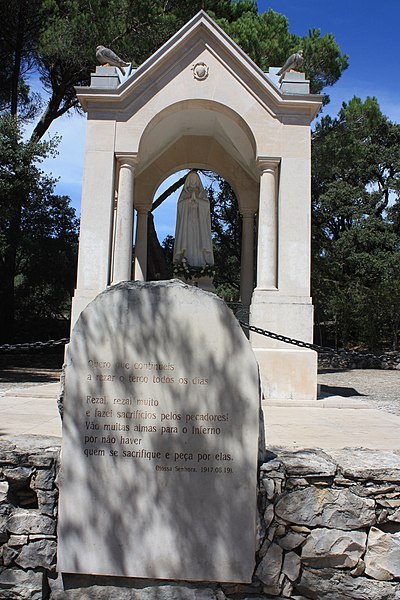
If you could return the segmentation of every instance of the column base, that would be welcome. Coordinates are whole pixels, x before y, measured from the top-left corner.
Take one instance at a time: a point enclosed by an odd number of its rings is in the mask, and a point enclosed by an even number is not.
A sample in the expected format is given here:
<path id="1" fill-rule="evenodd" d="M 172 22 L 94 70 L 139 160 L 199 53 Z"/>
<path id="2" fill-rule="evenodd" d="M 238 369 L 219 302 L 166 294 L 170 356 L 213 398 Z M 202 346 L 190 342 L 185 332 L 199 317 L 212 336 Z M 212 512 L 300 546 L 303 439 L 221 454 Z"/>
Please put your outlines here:
<path id="1" fill-rule="evenodd" d="M 317 354 L 315 351 L 303 349 L 269 349 L 255 348 L 254 352 L 259 365 L 263 396 L 263 406 L 268 405 L 268 400 L 295 400 L 300 401 L 317 399 Z"/>

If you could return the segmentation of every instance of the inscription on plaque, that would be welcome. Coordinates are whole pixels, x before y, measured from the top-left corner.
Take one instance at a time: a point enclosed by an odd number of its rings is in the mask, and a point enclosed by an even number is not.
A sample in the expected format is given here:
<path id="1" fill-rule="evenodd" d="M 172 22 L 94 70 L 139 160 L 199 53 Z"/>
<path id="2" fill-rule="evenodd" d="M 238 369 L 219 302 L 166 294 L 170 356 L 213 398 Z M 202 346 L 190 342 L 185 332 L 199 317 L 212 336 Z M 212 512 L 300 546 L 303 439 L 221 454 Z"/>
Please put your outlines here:
<path id="1" fill-rule="evenodd" d="M 111 288 L 99 296 L 85 309 L 77 323 L 68 349 L 65 387 L 58 567 L 59 571 L 137 577 L 212 581 L 250 581 L 254 567 L 258 430 L 258 372 L 253 354 L 239 326 L 222 301 L 195 288 L 175 282 L 141 284 L 128 282 Z"/>

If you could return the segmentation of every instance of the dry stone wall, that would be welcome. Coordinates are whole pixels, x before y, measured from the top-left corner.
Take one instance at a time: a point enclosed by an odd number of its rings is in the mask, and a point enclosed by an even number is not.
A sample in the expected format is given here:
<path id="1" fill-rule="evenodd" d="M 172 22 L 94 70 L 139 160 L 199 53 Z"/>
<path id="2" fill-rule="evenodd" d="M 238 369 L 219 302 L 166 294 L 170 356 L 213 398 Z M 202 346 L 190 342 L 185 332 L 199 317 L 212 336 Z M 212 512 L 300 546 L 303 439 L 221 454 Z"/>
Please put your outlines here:
<path id="1" fill-rule="evenodd" d="M 340 369 L 371 369 L 400 370 L 400 351 L 387 352 L 379 355 L 365 352 L 347 351 L 338 351 L 340 352 L 324 353 L 325 352 L 318 353 L 318 365 L 319 369 L 325 369 L 329 368 Z"/>
<path id="2" fill-rule="evenodd" d="M 57 575 L 55 568 L 56 561 L 57 477 L 59 462 L 59 448 L 50 441 L 24 438 L 23 443 L 0 442 L 0 600 L 161 600 L 252 600 L 273 598 L 306 600 L 400 600 L 400 453 L 350 450 L 324 452 L 316 450 L 289 452 L 282 449 L 269 452 L 259 470 L 257 564 L 251 585 L 172 582 L 77 575 Z"/>

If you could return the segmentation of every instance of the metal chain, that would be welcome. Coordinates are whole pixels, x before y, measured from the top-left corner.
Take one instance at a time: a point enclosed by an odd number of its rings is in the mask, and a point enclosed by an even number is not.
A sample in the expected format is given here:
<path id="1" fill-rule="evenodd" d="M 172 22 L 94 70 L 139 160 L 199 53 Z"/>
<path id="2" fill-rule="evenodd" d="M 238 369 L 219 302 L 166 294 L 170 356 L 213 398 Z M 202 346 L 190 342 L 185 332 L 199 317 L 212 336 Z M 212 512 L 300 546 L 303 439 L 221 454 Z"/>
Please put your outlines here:
<path id="1" fill-rule="evenodd" d="M 253 326 L 243 321 L 239 320 L 240 325 L 244 328 L 250 331 L 270 338 L 281 342 L 297 346 L 298 347 L 310 349 L 319 352 L 324 352 L 335 353 L 334 349 L 327 347 L 325 347 L 295 339 Z M 61 345 L 65 345 L 69 343 L 69 338 L 62 338 L 58 340 L 49 340 L 45 342 L 39 342 L 16 344 L 6 344 L 0 345 L 0 351 L 8 352 L 9 351 L 16 351 L 33 350 L 56 347 Z"/>
<path id="2" fill-rule="evenodd" d="M 300 347 L 309 349 L 321 352 L 326 352 L 335 353 L 334 349 L 327 347 L 320 346 L 316 344 L 306 342 L 285 336 L 266 330 L 253 326 L 243 321 L 239 320 L 240 325 L 248 330 L 253 332 L 270 338 L 275 340 Z"/>
<path id="3" fill-rule="evenodd" d="M 39 349 L 55 347 L 65 345 L 69 342 L 69 338 L 62 338 L 58 340 L 50 340 L 43 342 L 24 343 L 18 344 L 6 344 L 0 345 L 0 351 L 12 351 L 35 350 Z"/>

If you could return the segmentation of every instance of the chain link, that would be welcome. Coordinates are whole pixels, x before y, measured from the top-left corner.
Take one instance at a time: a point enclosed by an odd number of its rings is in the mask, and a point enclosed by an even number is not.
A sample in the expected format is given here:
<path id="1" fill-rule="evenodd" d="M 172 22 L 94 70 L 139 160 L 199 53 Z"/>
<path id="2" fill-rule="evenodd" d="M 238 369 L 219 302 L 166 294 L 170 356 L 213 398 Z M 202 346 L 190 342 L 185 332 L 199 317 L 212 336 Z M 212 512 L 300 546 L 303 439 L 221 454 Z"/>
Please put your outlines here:
<path id="1" fill-rule="evenodd" d="M 278 341 L 297 346 L 303 348 L 314 350 L 318 352 L 326 352 L 335 353 L 334 349 L 327 347 L 320 346 L 316 344 L 306 342 L 285 336 L 266 330 L 253 326 L 243 321 L 239 320 L 240 325 L 245 328 L 252 332 L 265 336 Z"/>

